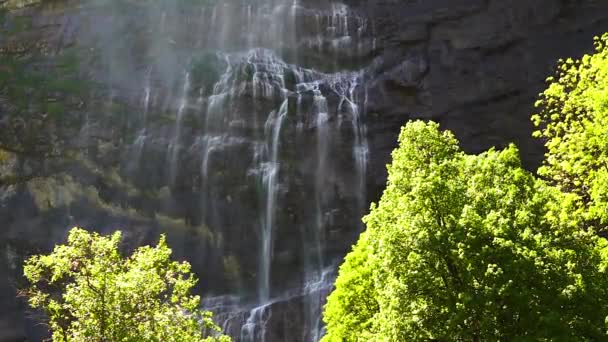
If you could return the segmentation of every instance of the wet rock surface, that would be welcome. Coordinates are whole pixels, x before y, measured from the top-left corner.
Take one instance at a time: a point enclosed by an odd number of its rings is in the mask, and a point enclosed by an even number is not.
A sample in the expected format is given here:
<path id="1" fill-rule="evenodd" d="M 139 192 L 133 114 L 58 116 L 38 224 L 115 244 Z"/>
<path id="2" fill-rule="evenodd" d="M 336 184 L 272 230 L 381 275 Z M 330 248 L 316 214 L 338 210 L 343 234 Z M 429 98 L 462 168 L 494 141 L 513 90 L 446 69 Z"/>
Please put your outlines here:
<path id="1" fill-rule="evenodd" d="M 147 5 L 134 1 L 88 3 L 58 0 L 20 10 L 15 14 L 30 18 L 32 27 L 23 38 L 44 43 L 51 57 L 73 48 L 79 54 L 82 76 L 97 82 L 75 136 L 91 147 L 63 173 L 21 185 L 0 188 L 0 244 L 2 252 L 0 291 L 0 340 L 40 340 L 45 333 L 26 312 L 24 303 L 15 299 L 16 289 L 23 285 L 20 264 L 27 255 L 48 250 L 64 240 L 68 228 L 78 225 L 105 232 L 123 228 L 126 237 L 125 250 L 154 241 L 165 231 L 176 258 L 189 260 L 202 280 L 197 290 L 210 296 L 207 306 L 216 312 L 226 331 L 241 341 L 313 341 L 323 332 L 319 318 L 325 295 L 330 291 L 336 267 L 362 230 L 360 218 L 370 202 L 378 199 L 385 183 L 385 169 L 401 125 L 413 118 L 433 119 L 456 134 L 465 150 L 475 152 L 516 142 L 526 165 L 533 170 L 542 156 L 542 146 L 530 137 L 534 99 L 561 56 L 578 56 L 592 49 L 592 37 L 608 30 L 608 4 L 599 1 L 353 0 L 340 3 L 321 1 L 250 1 L 249 6 L 237 1 L 205 6 Z"/>

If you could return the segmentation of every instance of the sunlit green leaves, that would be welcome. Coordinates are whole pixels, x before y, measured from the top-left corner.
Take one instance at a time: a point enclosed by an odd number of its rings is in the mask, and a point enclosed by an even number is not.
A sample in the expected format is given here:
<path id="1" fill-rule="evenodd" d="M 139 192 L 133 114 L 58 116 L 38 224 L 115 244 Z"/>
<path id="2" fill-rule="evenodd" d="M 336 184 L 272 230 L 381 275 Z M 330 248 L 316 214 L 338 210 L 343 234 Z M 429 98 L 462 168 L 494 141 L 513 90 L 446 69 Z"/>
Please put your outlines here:
<path id="1" fill-rule="evenodd" d="M 325 336 L 323 340 L 324 342 L 368 341 L 373 334 L 374 316 L 378 311 L 377 292 L 375 288 L 373 273 L 374 266 L 370 259 L 371 253 L 368 238 L 368 234 L 364 232 L 352 252 L 348 254 L 344 263 L 340 268 L 340 276 L 336 282 L 336 290 L 329 296 L 328 300 L 331 304 L 327 306 L 324 315 L 324 319 L 327 324 L 327 328 L 331 333 Z"/>
<path id="2" fill-rule="evenodd" d="M 545 139 L 547 149 L 546 160 L 539 173 L 558 185 L 565 191 L 578 195 L 584 205 L 587 225 L 600 229 L 608 223 L 608 167 L 608 87 L 608 34 L 595 39 L 596 53 L 584 56 L 578 60 L 569 59 L 561 61 L 556 76 L 548 79 L 549 87 L 540 95 L 540 99 L 536 104 L 540 111 L 532 120 L 539 129 L 534 135 Z"/>
<path id="3" fill-rule="evenodd" d="M 190 272 L 190 265 L 186 262 L 170 261 L 171 252 L 163 236 L 156 247 L 139 247 L 129 258 L 123 258 L 118 251 L 122 235 L 118 231 L 110 236 L 102 236 L 75 227 L 70 233 L 67 245 L 57 245 L 52 254 L 35 256 L 27 260 L 23 272 L 32 285 L 24 292 L 28 297 L 30 305 L 35 308 L 41 308 L 48 314 L 54 341 L 229 341 L 227 337 L 219 335 L 219 328 L 213 323 L 210 313 L 200 310 L 200 298 L 189 293 L 197 281 Z M 212 336 L 204 338 L 204 331 L 210 332 Z"/>
<path id="4" fill-rule="evenodd" d="M 412 121 L 402 129 L 399 148 L 394 151 L 387 187 L 380 201 L 364 219 L 368 228 L 341 267 L 335 290 L 329 298 L 325 313 L 328 331 L 325 341 L 507 340 L 523 339 L 528 340 L 558 339 L 571 340 L 596 340 L 604 337 L 604 318 L 608 312 L 605 275 L 601 271 L 605 242 L 591 231 L 580 230 L 581 214 L 576 209 L 576 197 L 546 185 L 521 168 L 517 149 L 513 145 L 502 151 L 491 150 L 479 155 L 467 155 L 459 150 L 456 140 L 449 132 L 439 132 L 438 125 Z"/>

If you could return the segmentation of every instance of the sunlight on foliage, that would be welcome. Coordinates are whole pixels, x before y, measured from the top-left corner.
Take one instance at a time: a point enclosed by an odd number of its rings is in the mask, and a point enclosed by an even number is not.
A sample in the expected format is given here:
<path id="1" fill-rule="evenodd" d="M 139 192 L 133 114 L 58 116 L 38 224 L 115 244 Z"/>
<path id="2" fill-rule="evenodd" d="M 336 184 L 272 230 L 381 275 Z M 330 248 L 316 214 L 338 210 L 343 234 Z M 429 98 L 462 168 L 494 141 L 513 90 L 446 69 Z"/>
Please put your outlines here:
<path id="1" fill-rule="evenodd" d="M 127 258 L 122 257 L 119 251 L 121 232 L 116 232 L 109 236 L 102 236 L 75 227 L 70 232 L 67 245 L 58 245 L 51 254 L 33 256 L 25 262 L 24 273 L 31 285 L 24 293 L 32 307 L 43 309 L 49 317 L 53 341 L 208 341 L 227 342 L 230 338 L 220 335 L 220 329 L 212 321 L 211 313 L 200 310 L 200 296 L 191 295 L 190 291 L 197 281 L 191 272 L 189 263 L 170 261 L 171 252 L 163 235 L 156 247 L 145 246 L 137 249 Z M 205 332 L 211 337 L 205 338 Z"/>
<path id="2" fill-rule="evenodd" d="M 548 186 L 521 167 L 517 149 L 511 146 L 502 151 L 490 150 L 479 155 L 468 155 L 460 151 L 455 138 L 448 132 L 440 132 L 437 124 L 418 122 L 407 123 L 400 135 L 400 146 L 393 152 L 387 187 L 380 201 L 364 219 L 367 229 L 341 267 L 335 290 L 329 297 L 324 316 L 328 332 L 322 341 L 397 341 L 460 340 L 465 341 L 524 340 L 602 340 L 606 338 L 604 320 L 608 313 L 608 285 L 604 265 L 606 242 L 592 231 L 581 230 L 575 197 Z"/>
<path id="3" fill-rule="evenodd" d="M 608 33 L 595 40 L 596 53 L 584 56 L 578 60 L 568 59 L 560 61 L 558 70 L 555 76 L 548 79 L 549 87 L 541 94 L 540 99 L 536 104 L 541 112 L 533 116 L 533 122 L 540 129 L 533 134 L 546 140 L 547 153 L 544 166 L 539 169 L 539 174 L 547 178 L 564 190 L 578 195 L 585 208 L 585 214 L 589 224 L 598 229 L 608 223 L 608 52 Z"/>

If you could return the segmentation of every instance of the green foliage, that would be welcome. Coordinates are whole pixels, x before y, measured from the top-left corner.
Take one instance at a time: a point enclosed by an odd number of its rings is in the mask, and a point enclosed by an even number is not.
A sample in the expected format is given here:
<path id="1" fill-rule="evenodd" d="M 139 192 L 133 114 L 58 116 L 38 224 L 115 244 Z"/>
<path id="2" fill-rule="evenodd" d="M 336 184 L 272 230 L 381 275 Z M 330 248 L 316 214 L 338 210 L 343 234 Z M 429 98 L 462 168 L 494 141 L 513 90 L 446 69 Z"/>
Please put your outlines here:
<path id="1" fill-rule="evenodd" d="M 156 247 L 139 247 L 129 258 L 122 258 L 118 249 L 122 234 L 118 231 L 110 236 L 101 236 L 76 227 L 70 232 L 67 245 L 58 245 L 51 254 L 34 256 L 27 260 L 23 272 L 32 285 L 24 293 L 29 299 L 30 306 L 43 309 L 48 315 L 54 341 L 229 341 L 229 337 L 219 336 L 219 328 L 211 321 L 211 313 L 200 310 L 200 297 L 189 294 L 196 281 L 187 262 L 170 261 L 171 252 L 163 236 Z M 203 338 L 203 331 L 211 332 L 212 337 Z"/>
<path id="2" fill-rule="evenodd" d="M 480 155 L 467 155 L 460 151 L 454 137 L 449 133 L 439 131 L 438 124 L 415 122 L 406 125 L 401 132 L 399 148 L 394 151 L 387 187 L 378 205 L 373 205 L 370 214 L 363 219 L 368 228 L 341 267 L 335 290 L 329 297 L 324 316 L 328 329 L 323 341 L 406 341 L 439 340 L 443 341 L 542 340 L 606 340 L 604 319 L 608 314 L 606 289 L 608 285 L 603 262 L 606 242 L 591 231 L 579 230 L 581 219 L 576 210 L 576 197 L 546 185 L 521 168 L 517 150 L 513 145 L 502 151 L 491 150 Z"/>
<path id="3" fill-rule="evenodd" d="M 230 255 L 223 258 L 223 265 L 226 279 L 227 279 L 231 282 L 238 282 L 240 278 L 241 271 L 239 262 L 236 256 Z"/>
<path id="4" fill-rule="evenodd" d="M 45 40 L 31 38 L 37 35 L 32 28 L 32 19 L 25 13 L 8 11 L 2 8 L 0 15 L 0 34 L 3 38 L 3 43 L 0 47 L 0 132 L 0 150 L 13 154 L 18 159 L 13 168 L 3 168 L 0 172 L 0 186 L 26 182 L 39 177 L 46 177 L 56 173 L 68 163 L 73 162 L 74 156 L 87 146 L 83 146 L 78 134 L 84 117 L 85 103 L 94 84 L 83 79 L 80 70 L 80 51 L 76 48 L 68 48 L 51 53 Z M 28 164 L 27 170 L 19 166 Z"/>
<path id="5" fill-rule="evenodd" d="M 539 174 L 546 177 L 566 191 L 577 194 L 584 205 L 585 215 L 589 225 L 595 225 L 597 230 L 608 223 L 608 169 L 606 165 L 608 161 L 608 86 L 608 33 L 599 38 L 595 38 L 596 52 L 576 60 L 571 59 L 561 60 L 555 77 L 549 77 L 550 86 L 541 94 L 537 105 L 541 112 L 533 116 L 533 122 L 539 129 L 534 135 L 545 139 L 548 152 L 543 166 L 539 170 Z"/>
<path id="6" fill-rule="evenodd" d="M 322 341 L 329 342 L 356 341 L 368 341 L 373 340 L 374 317 L 378 313 L 379 309 L 375 286 L 373 269 L 375 266 L 371 261 L 372 252 L 368 239 L 369 232 L 364 232 L 361 236 L 359 241 L 351 253 L 346 256 L 345 261 L 340 268 L 340 275 L 336 281 L 336 290 L 330 294 L 324 315 L 324 320 L 327 324 L 328 333 Z"/>

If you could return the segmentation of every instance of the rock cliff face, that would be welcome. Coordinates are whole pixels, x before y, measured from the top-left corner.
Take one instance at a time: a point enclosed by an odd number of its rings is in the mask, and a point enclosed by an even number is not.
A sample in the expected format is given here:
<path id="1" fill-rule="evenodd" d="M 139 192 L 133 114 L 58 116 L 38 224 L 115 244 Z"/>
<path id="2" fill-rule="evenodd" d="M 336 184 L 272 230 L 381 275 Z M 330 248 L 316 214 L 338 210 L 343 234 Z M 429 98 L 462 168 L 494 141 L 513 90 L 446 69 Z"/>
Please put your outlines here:
<path id="1" fill-rule="evenodd" d="M 475 152 L 516 142 L 526 165 L 533 169 L 543 153 L 539 143 L 530 139 L 533 102 L 560 56 L 578 56 L 592 48 L 592 37 L 608 30 L 608 3 L 589 0 L 500 0 L 351 0 L 340 2 L 314 0 L 162 1 L 92 0 L 88 1 L 50 0 L 16 9 L 2 26 L 12 25 L 15 18 L 27 18 L 30 25 L 17 39 L 42 45 L 51 61 L 68 54 L 77 56 L 79 78 L 93 84 L 87 98 L 70 116 L 74 127 L 73 141 L 84 147 L 60 172 L 19 185 L 0 187 L 0 212 L 3 279 L 0 284 L 0 340 L 39 339 L 45 334 L 15 298 L 15 289 L 22 285 L 20 262 L 29 254 L 47 250 L 64 239 L 67 228 L 77 225 L 106 232 L 123 228 L 127 237 L 126 249 L 153 241 L 165 231 L 176 256 L 190 261 L 201 280 L 198 291 L 207 295 L 205 305 L 216 313 L 225 330 L 240 341 L 316 341 L 322 333 L 321 308 L 335 276 L 336 268 L 362 228 L 360 220 L 370 202 L 378 198 L 385 184 L 385 168 L 401 125 L 411 118 L 432 119 L 456 133 L 466 151 Z M 10 47 L 15 41 L 0 37 L 0 47 Z M 25 2 L 1 0 L 15 9 Z"/>
<path id="2" fill-rule="evenodd" d="M 382 42 L 381 66 L 376 70 L 369 97 L 373 103 L 370 107 L 370 113 L 378 113 L 377 117 L 370 114 L 369 136 L 372 151 L 385 151 L 393 140 L 395 129 L 406 117 L 430 119 L 437 121 L 455 133 L 467 151 L 476 152 L 495 146 L 499 147 L 514 141 L 520 148 L 524 163 L 532 169 L 538 164 L 543 152 L 541 145 L 530 138 L 531 126 L 529 120 L 537 94 L 544 89 L 546 77 L 552 75 L 557 60 L 562 57 L 579 56 L 592 48 L 590 37 L 603 33 L 607 28 L 606 3 L 595 1 L 488 1 L 459 0 L 452 1 L 360 1 L 365 12 L 376 18 L 378 39 Z M 372 158 L 388 156 L 384 153 L 371 153 Z M 386 163 L 371 161 L 372 168 Z M 382 180 L 377 175 L 373 180 Z"/>

